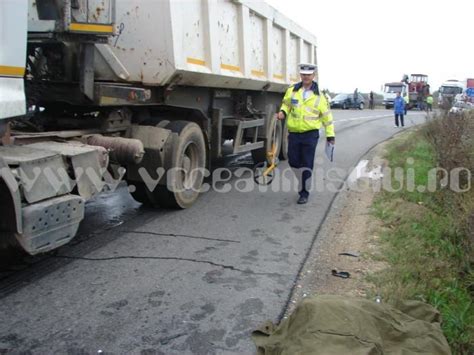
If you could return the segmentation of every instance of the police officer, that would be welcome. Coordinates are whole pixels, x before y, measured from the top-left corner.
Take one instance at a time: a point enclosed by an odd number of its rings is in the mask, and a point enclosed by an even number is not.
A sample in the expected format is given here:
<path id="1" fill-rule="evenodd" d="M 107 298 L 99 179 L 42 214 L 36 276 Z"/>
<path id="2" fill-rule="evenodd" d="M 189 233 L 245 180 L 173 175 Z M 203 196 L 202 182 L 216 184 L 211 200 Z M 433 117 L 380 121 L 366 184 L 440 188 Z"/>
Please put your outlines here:
<path id="1" fill-rule="evenodd" d="M 409 94 L 407 93 L 406 92 L 403 96 L 404 101 L 405 105 L 404 113 L 406 117 L 407 113 L 407 112 L 409 104 Z"/>
<path id="2" fill-rule="evenodd" d="M 314 163 L 315 150 L 319 139 L 319 128 L 324 127 L 326 135 L 327 141 L 334 145 L 335 141 L 335 136 L 332 113 L 330 112 L 329 105 L 325 96 L 319 92 L 318 85 L 314 80 L 316 67 L 314 64 L 308 64 L 304 63 L 299 65 L 299 69 L 301 82 L 295 84 L 288 88 L 283 99 L 280 111 L 276 114 L 276 118 L 280 120 L 286 119 L 286 123 L 289 131 L 288 140 L 288 151 L 289 165 L 296 170 L 299 182 L 299 195 L 298 204 L 303 204 L 307 203 L 309 195 L 309 188 L 308 181 L 311 177 Z"/>
<path id="3" fill-rule="evenodd" d="M 433 99 L 433 97 L 430 93 L 426 99 L 427 107 L 427 111 L 432 111 Z"/>

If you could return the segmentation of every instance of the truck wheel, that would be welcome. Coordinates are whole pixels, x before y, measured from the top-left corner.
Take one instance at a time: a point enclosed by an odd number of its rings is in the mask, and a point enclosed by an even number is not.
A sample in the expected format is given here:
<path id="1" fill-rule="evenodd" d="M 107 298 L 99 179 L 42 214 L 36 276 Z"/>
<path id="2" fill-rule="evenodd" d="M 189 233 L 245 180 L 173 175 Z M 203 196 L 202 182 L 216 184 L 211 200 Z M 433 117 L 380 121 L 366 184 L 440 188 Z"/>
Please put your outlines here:
<path id="1" fill-rule="evenodd" d="M 273 137 L 275 137 L 276 151 L 276 157 L 279 157 L 280 152 L 282 143 L 282 122 L 278 120 L 275 126 L 275 118 L 270 119 L 269 127 L 267 130 L 266 137 L 264 140 L 264 147 L 259 149 L 253 150 L 251 151 L 253 159 L 255 163 L 266 161 L 267 157 L 267 152 L 271 151 L 273 143 Z M 273 133 L 276 128 L 276 134 Z"/>
<path id="2" fill-rule="evenodd" d="M 287 123 L 283 124 L 281 140 L 281 147 L 279 156 L 280 160 L 287 160 L 288 158 L 288 133 L 289 135 L 287 124 L 285 124 Z"/>
<path id="3" fill-rule="evenodd" d="M 359 105 L 359 109 L 362 110 L 364 109 L 364 104 L 362 101 Z"/>
<path id="4" fill-rule="evenodd" d="M 198 197 L 200 192 L 204 177 L 204 171 L 206 164 L 206 151 L 204 137 L 200 127 L 196 123 L 184 121 L 173 121 L 166 125 L 166 128 L 178 134 L 178 141 L 174 148 L 173 158 L 171 156 L 171 163 L 167 172 L 167 186 L 159 185 L 153 195 L 153 200 L 158 204 L 165 207 L 185 209 L 192 206 Z"/>

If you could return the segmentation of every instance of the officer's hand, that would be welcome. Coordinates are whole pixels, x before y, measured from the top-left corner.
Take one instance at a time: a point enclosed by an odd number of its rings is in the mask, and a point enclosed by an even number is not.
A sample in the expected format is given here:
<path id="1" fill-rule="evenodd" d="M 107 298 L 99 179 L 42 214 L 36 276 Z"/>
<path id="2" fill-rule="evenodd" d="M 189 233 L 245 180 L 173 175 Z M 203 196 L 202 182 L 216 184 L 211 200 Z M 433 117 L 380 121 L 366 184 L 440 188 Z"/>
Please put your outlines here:
<path id="1" fill-rule="evenodd" d="M 335 137 L 327 137 L 327 142 L 333 144 L 335 144 Z"/>
<path id="2" fill-rule="evenodd" d="M 285 118 L 285 113 L 284 115 L 283 111 L 279 111 L 279 112 L 275 114 L 275 118 L 278 120 L 284 120 Z"/>

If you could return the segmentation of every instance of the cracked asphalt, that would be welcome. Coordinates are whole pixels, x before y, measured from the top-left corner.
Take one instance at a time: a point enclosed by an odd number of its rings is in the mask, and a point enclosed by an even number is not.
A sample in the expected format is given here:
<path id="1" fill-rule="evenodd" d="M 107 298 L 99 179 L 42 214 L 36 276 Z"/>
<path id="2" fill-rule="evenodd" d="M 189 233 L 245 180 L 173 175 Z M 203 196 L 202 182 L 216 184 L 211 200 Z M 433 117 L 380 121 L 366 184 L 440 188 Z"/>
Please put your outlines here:
<path id="1" fill-rule="evenodd" d="M 250 176 L 236 176 L 203 194 L 192 208 L 182 211 L 148 209 L 133 201 L 123 185 L 114 193 L 105 193 L 87 204 L 86 217 L 76 238 L 69 244 L 56 251 L 40 257 L 20 257 L 0 262 L 0 354 L 5 348 L 19 353 L 48 354 L 250 354 L 256 352 L 249 333 L 266 320 L 277 321 L 284 313 L 301 270 L 334 199 L 346 176 L 369 149 L 399 132 L 393 125 L 391 110 L 342 111 L 337 109 L 334 113 L 336 124 L 336 140 L 335 163 L 331 164 L 323 157 L 323 143 L 318 146 L 315 186 L 325 186 L 311 195 L 309 203 L 302 206 L 296 204 L 297 194 L 293 191 L 290 179 L 277 180 L 270 187 L 245 191 Z M 425 114 L 410 111 L 406 119 L 408 126 L 424 122 Z M 235 161 L 248 165 L 250 157 L 240 156 L 227 163 L 237 172 Z M 332 167 L 345 173 L 335 177 L 326 176 Z M 282 162 L 279 167 L 283 169 L 288 165 Z M 230 191 L 222 193 L 230 185 Z"/>

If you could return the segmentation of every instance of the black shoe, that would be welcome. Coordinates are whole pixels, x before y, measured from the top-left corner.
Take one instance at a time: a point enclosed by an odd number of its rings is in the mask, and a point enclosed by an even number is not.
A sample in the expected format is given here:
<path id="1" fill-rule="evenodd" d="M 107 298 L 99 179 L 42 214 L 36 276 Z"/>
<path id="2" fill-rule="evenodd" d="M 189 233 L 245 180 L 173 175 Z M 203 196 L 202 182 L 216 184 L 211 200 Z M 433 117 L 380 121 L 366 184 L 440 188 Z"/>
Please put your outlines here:
<path id="1" fill-rule="evenodd" d="M 304 196 L 300 196 L 298 200 L 297 199 L 297 204 L 306 204 L 308 202 L 308 198 Z"/>

